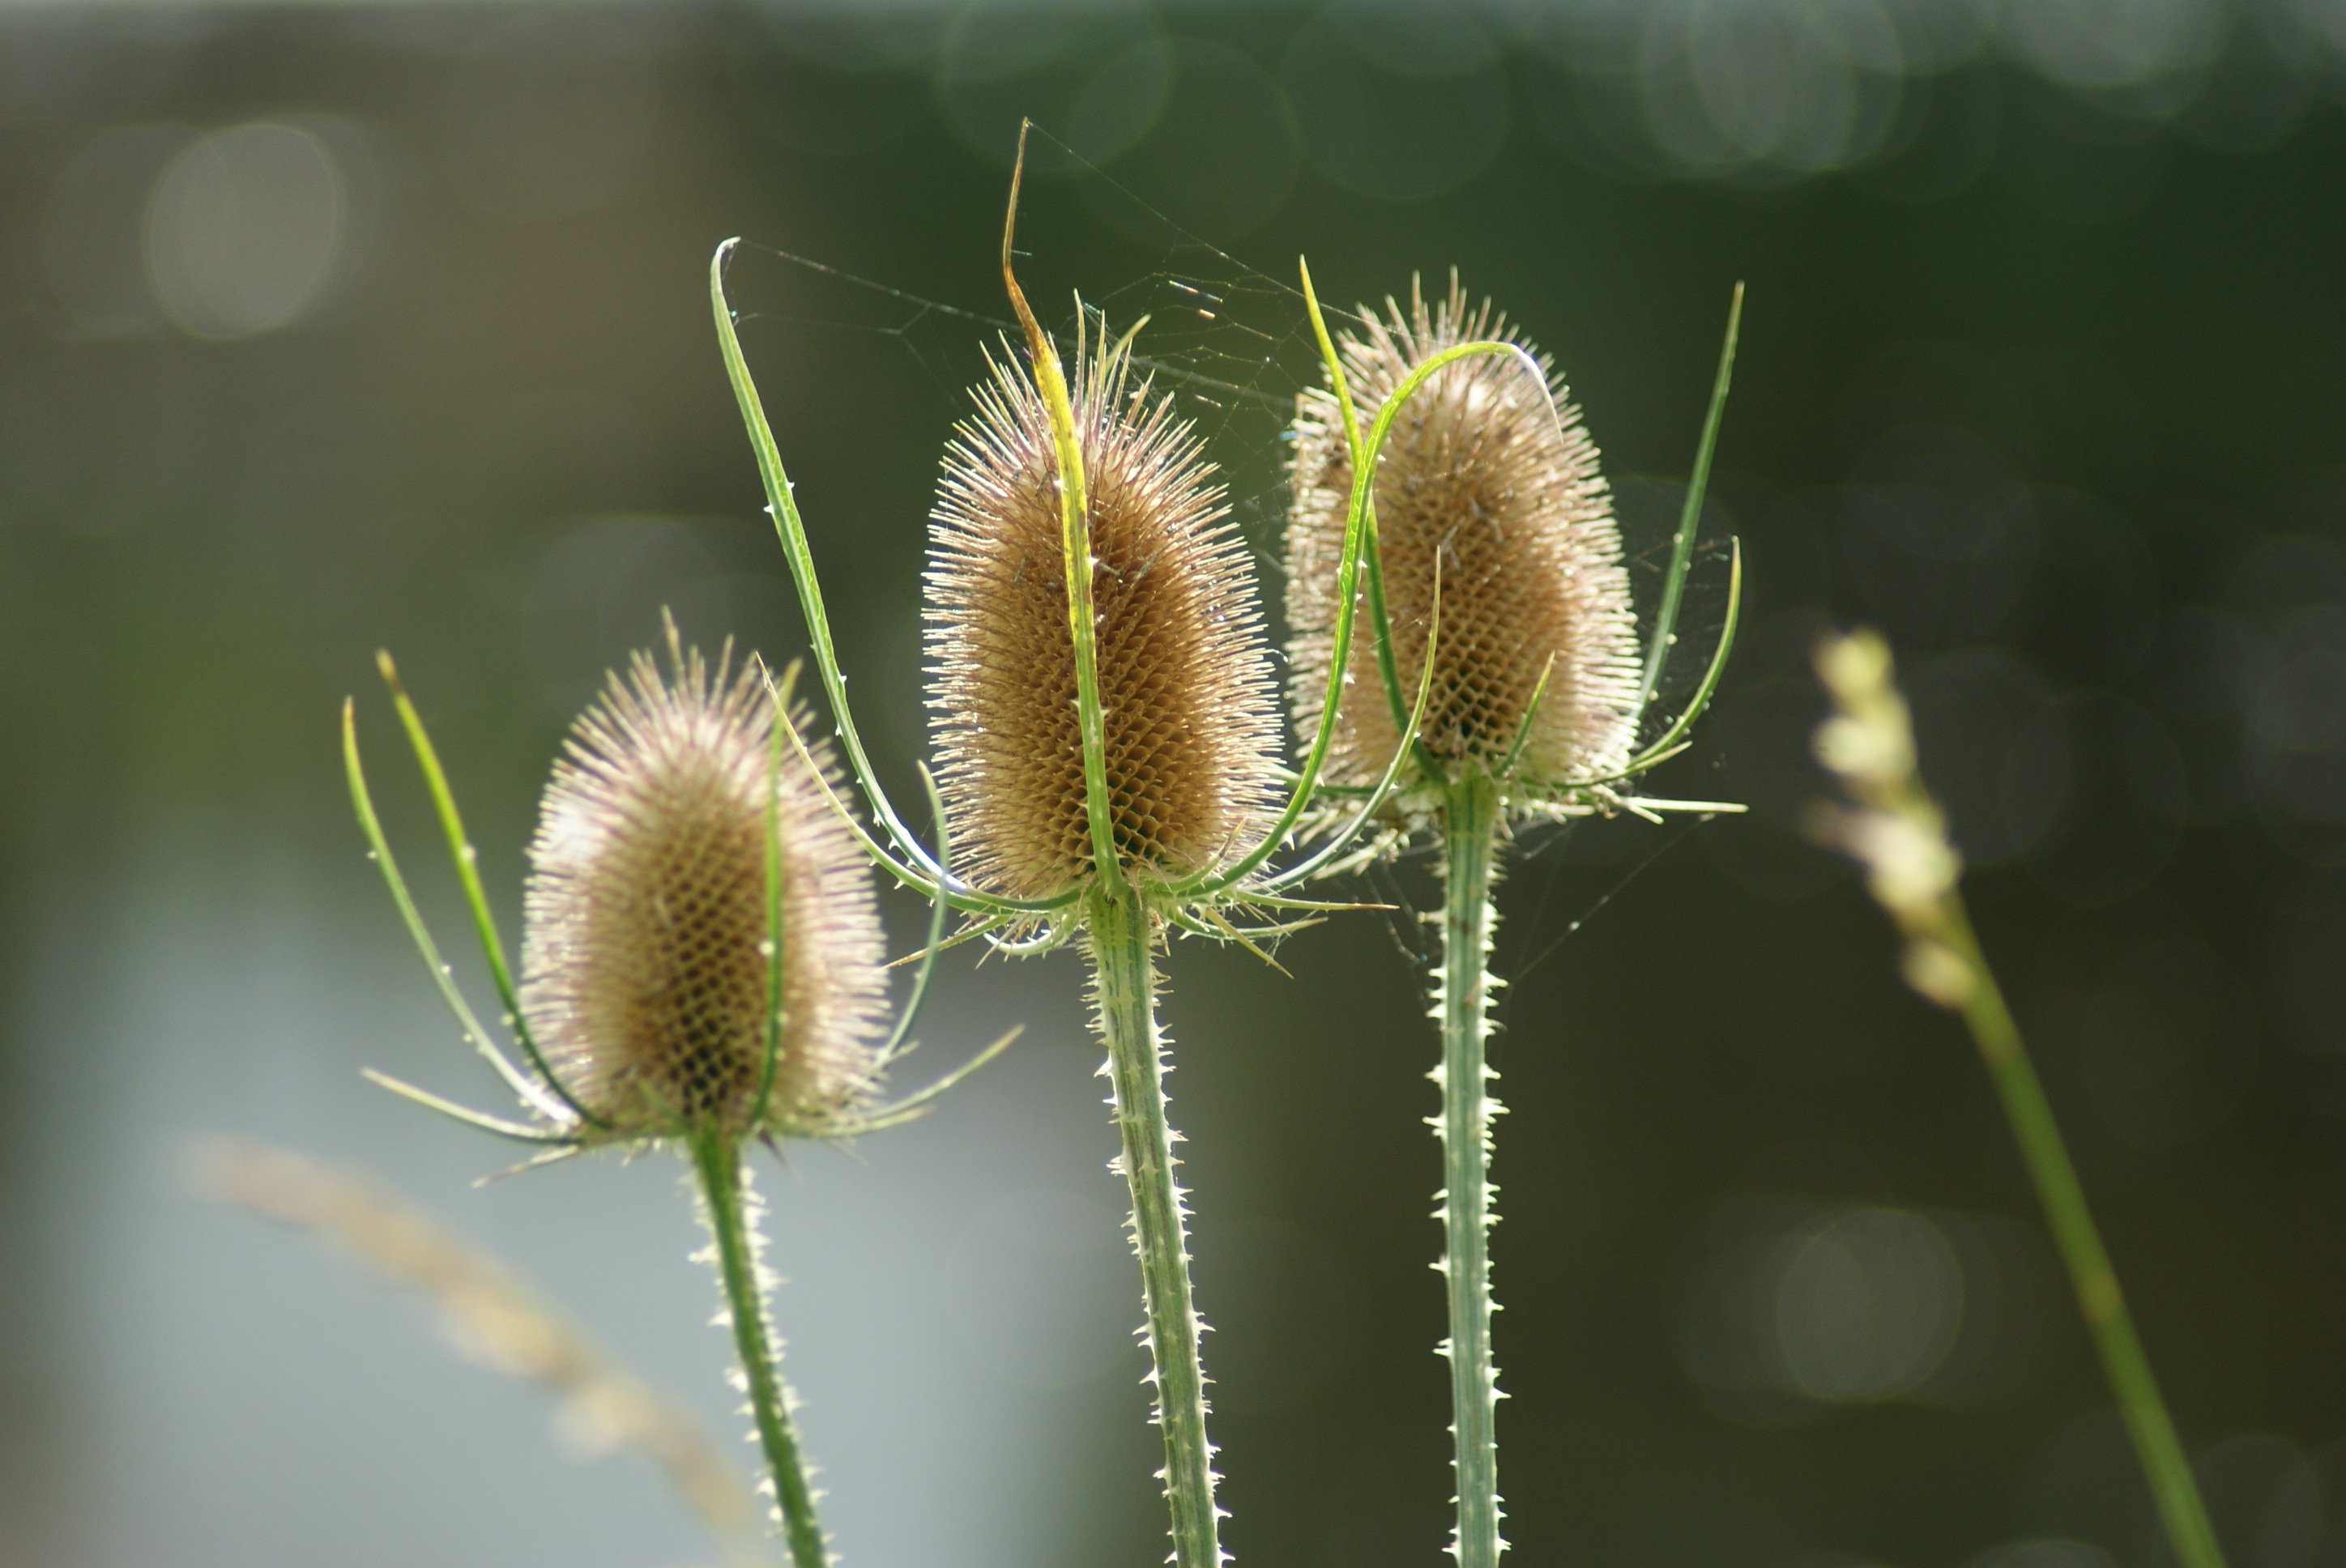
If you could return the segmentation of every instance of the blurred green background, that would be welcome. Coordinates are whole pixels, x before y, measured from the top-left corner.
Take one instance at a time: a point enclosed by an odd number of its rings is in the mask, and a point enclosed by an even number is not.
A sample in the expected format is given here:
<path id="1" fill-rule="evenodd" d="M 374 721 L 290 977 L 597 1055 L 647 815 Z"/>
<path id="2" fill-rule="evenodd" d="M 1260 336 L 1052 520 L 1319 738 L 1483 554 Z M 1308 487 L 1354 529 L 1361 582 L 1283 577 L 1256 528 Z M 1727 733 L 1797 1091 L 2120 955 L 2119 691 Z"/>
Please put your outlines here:
<path id="1" fill-rule="evenodd" d="M 2346 10 L 2335 0 L 1528 0 L 1492 6 L 8 5 L 0 40 L 0 1561 L 36 1565 L 672 1563 L 708 1560 L 688 1520 L 634 1462 L 566 1463 L 538 1394 L 458 1363 L 417 1309 L 299 1241 L 188 1196 L 186 1140 L 232 1130 L 369 1166 L 497 1249 L 733 1437 L 698 1235 L 668 1161 L 597 1162 L 472 1190 L 505 1153 L 364 1086 L 365 1064 L 489 1105 L 492 1086 L 437 1012 L 348 819 L 333 728 L 354 691 L 388 819 L 445 939 L 462 930 L 370 661 L 392 647 L 444 747 L 510 925 L 542 770 L 597 677 L 675 611 L 688 636 L 791 657 L 804 642 L 711 337 L 703 269 L 719 239 L 745 235 L 733 296 L 811 525 L 867 733 L 900 789 L 923 745 L 915 596 L 935 462 L 1002 317 L 994 255 L 1017 117 L 1043 126 L 1021 236 L 1035 298 L 1154 318 L 1141 341 L 1221 460 L 1275 606 L 1282 422 L 1313 362 L 1289 279 L 1304 251 L 1328 300 L 1373 300 L 1456 267 L 1558 358 L 1605 453 L 1647 591 L 1691 451 L 1730 284 L 1749 282 L 1744 349 L 1706 529 L 1744 540 L 1748 628 L 1719 708 L 1664 789 L 1751 802 L 1749 819 L 1530 835 L 1504 890 L 1500 1278 L 1503 1470 L 1520 1563 L 2135 1568 L 2161 1561 L 2148 1507 L 1968 1043 L 1896 983 L 1890 939 L 1845 871 L 1801 842 L 1812 636 L 1861 620 L 1892 635 L 1973 877 L 1976 914 L 2038 1052 L 2237 1568 L 2346 1566 Z M 1026 1039 L 923 1124 L 768 1175 L 781 1320 L 848 1563 L 969 1568 L 1153 1563 L 1164 1544 L 1112 1149 L 1072 957 L 977 966 L 956 958 L 923 1030 L 940 1065 L 1024 1019 Z M 1423 980 L 1428 879 L 1413 864 L 1368 890 L 1393 902 L 1290 942 L 1288 980 L 1239 953 L 1178 945 L 1168 1009 L 1237 1560 L 1350 1568 L 1434 1562 L 1449 1499 Z"/>

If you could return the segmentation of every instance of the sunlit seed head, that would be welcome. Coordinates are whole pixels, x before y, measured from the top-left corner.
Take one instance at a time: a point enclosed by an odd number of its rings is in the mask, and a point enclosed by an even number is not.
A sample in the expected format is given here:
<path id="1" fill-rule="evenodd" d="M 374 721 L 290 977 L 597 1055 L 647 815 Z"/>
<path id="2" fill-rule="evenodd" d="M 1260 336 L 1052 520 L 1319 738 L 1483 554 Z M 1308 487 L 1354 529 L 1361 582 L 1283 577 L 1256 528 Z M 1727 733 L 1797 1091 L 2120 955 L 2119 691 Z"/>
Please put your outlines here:
<path id="1" fill-rule="evenodd" d="M 522 1006 L 527 1023 L 563 1087 L 619 1136 L 715 1125 L 733 1133 L 816 1131 L 866 1094 L 876 1067 L 874 1040 L 885 996 L 882 941 L 866 861 L 795 752 L 770 760 L 777 715 L 763 668 L 752 658 L 737 672 L 677 648 L 671 633 L 669 674 L 641 652 L 576 722 L 544 796 L 526 891 Z M 769 1098 L 756 1104 L 766 1061 L 770 994 L 768 837 L 770 803 L 779 847 L 782 899 L 782 1031 Z"/>
<path id="2" fill-rule="evenodd" d="M 1071 382 L 1087 486 L 1105 757 L 1115 847 L 1127 875 L 1173 877 L 1214 869 L 1251 849 L 1272 818 L 1279 785 L 1277 701 L 1246 555 L 1196 434 L 1147 383 L 1132 383 L 1123 355 L 1092 349 L 1080 353 Z M 1050 897 L 1083 881 L 1094 872 L 1065 575 L 1058 479 L 1045 406 L 1025 370 L 1009 357 L 998 361 L 944 460 L 926 577 L 925 641 L 944 789 L 959 865 L 976 885 L 1010 897 Z"/>
<path id="3" fill-rule="evenodd" d="M 1547 377 L 1541 385 L 1514 356 L 1474 356 L 1439 372 L 1403 408 L 1381 454 L 1373 491 L 1395 662 L 1402 689 L 1413 693 L 1423 663 L 1439 570 L 1440 625 L 1422 744 L 1442 761 L 1498 767 L 1524 736 L 1516 773 L 1535 785 L 1606 778 L 1627 762 L 1635 738 L 1639 666 L 1634 611 L 1617 529 L 1595 446 L 1548 362 L 1484 302 L 1470 310 L 1454 277 L 1446 299 L 1430 307 L 1414 283 L 1406 312 L 1397 300 L 1338 343 L 1364 433 L 1377 409 L 1415 366 L 1452 344 L 1487 340 L 1514 342 L 1530 351 Z M 1334 391 L 1320 385 L 1299 397 L 1287 547 L 1291 702 L 1305 734 L 1320 723 L 1338 605 L 1336 583 L 1353 475 Z M 1331 783 L 1366 785 L 1380 776 L 1400 738 L 1363 619 L 1328 767 Z M 1551 671 L 1535 711 L 1531 705 L 1545 669 Z"/>

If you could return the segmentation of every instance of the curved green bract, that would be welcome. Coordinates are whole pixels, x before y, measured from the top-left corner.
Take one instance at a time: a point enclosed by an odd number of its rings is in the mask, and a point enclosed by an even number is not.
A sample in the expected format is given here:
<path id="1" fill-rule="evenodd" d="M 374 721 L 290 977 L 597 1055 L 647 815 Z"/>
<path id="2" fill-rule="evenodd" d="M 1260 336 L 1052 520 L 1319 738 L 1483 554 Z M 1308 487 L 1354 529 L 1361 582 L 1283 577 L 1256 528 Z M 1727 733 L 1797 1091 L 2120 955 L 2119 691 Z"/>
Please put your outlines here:
<path id="1" fill-rule="evenodd" d="M 1348 548 L 1354 526 L 1365 520 L 1367 589 L 1380 672 L 1396 726 L 1406 720 L 1382 590 L 1381 546 L 1375 526 L 1372 470 L 1402 405 L 1438 371 L 1470 355 L 1510 351 L 1547 393 L 1546 376 L 1521 346 L 1493 341 L 1454 345 L 1428 357 L 1398 383 L 1363 439 L 1350 386 L 1306 269 L 1303 272 L 1303 295 L 1343 424 L 1354 482 L 1347 522 Z M 1673 640 L 1739 341 L 1743 285 L 1736 284 L 1714 384 L 1642 674 L 1636 712 L 1648 708 Z M 1733 645 L 1739 618 L 1741 586 L 1739 542 L 1732 541 L 1729 602 L 1720 636 L 1700 686 L 1676 722 L 1618 773 L 1576 782 L 1571 788 L 1591 788 L 1624 779 L 1648 769 L 1672 753 L 1713 697 Z M 1545 669 L 1508 759 L 1509 769 L 1519 755 L 1550 676 Z M 1321 735 L 1331 732 L 1340 663 L 1331 665 L 1331 696 L 1321 718 Z M 1441 778 L 1439 764 L 1418 747 L 1420 766 L 1432 777 Z M 1338 648 L 1348 655 L 1348 639 L 1340 617 Z"/>
<path id="2" fill-rule="evenodd" d="M 1735 286 L 1713 388 L 1666 575 L 1653 634 L 1645 662 L 1635 712 L 1641 717 L 1652 700 L 1673 642 L 1714 452 L 1729 392 L 1739 335 L 1744 286 L 1739 281 Z"/>
<path id="3" fill-rule="evenodd" d="M 465 1036 L 518 1096 L 540 1113 L 558 1121 L 566 1117 L 562 1105 L 518 1069 L 500 1052 L 463 995 L 422 918 L 388 844 L 363 775 L 355 731 L 354 705 L 346 698 L 342 724 L 342 741 L 346 775 L 356 817 L 403 921 L 443 997 Z"/>
<path id="4" fill-rule="evenodd" d="M 924 1115 L 931 1103 L 997 1057 L 1023 1034 L 1024 1024 L 1014 1026 L 963 1064 L 923 1088 L 867 1115 L 850 1119 L 835 1129 L 842 1135 L 859 1135 L 903 1125 Z"/>
<path id="5" fill-rule="evenodd" d="M 1742 582 L 1739 539 L 1731 538 L 1729 596 L 1719 639 L 1704 677 L 1684 710 L 1665 732 L 1617 773 L 1581 781 L 1567 788 L 1591 788 L 1621 781 L 1648 770 L 1683 748 L 1684 738 L 1707 708 L 1715 693 L 1734 645 L 1739 625 Z"/>
<path id="6" fill-rule="evenodd" d="M 872 837 L 824 776 L 811 748 L 794 727 L 785 727 L 784 735 L 809 770 L 824 800 L 871 860 L 904 886 L 955 910 L 996 921 L 1058 912 L 1072 907 L 1081 894 L 1075 890 L 1044 900 L 1011 900 L 979 892 L 964 884 L 956 885 L 948 875 L 941 879 L 928 876 L 902 863 Z"/>
<path id="7" fill-rule="evenodd" d="M 989 948 L 1007 957 L 1032 957 L 1054 951 L 1071 938 L 1080 922 L 1079 911 L 1071 908 L 1046 923 L 1029 938 L 987 938 Z"/>
<path id="8" fill-rule="evenodd" d="M 1633 772 L 1661 759 L 1662 755 L 1676 747 L 1707 708 L 1716 690 L 1736 639 L 1739 623 L 1742 576 L 1739 539 L 1730 538 L 1730 567 L 1729 597 L 1718 643 L 1702 681 L 1678 719 L 1630 765 Z"/>
<path id="9" fill-rule="evenodd" d="M 342 769 L 350 778 L 350 802 L 359 813 L 359 826 L 392 892 L 392 899 L 437 988 L 474 1050 L 479 1050 L 506 1085 L 539 1114 L 559 1121 L 573 1118 L 566 1107 L 567 1095 L 556 1100 L 504 1056 L 465 1000 L 429 931 L 392 853 L 390 840 L 382 838 L 382 819 L 375 815 L 375 800 L 366 789 L 366 769 L 359 766 L 359 726 L 353 702 L 342 700 Z"/>
<path id="10" fill-rule="evenodd" d="M 388 652 L 378 652 L 378 664 L 418 761 L 439 820 L 490 972 L 512 1031 L 528 1063 L 573 1115 L 595 1125 L 608 1126 L 608 1120 L 589 1110 L 566 1089 L 540 1051 L 529 1029 L 477 870 L 477 856 L 465 833 L 447 779 L 418 712 L 399 680 Z"/>
<path id="11" fill-rule="evenodd" d="M 1362 450 L 1362 459 L 1353 463 L 1353 492 L 1348 505 L 1364 516 L 1368 545 L 1369 600 L 1380 671 L 1396 725 L 1403 717 L 1398 673 L 1392 657 L 1391 630 L 1383 587 L 1381 545 L 1374 518 L 1373 482 L 1375 463 L 1405 403 L 1442 370 L 1468 358 L 1494 354 L 1510 356 L 1535 381 L 1554 418 L 1556 414 L 1545 376 L 1535 360 L 1520 345 L 1494 341 L 1479 341 L 1450 346 L 1429 356 L 1402 378 L 1380 409 Z M 1437 779 L 1443 772 L 1439 759 L 1420 747 L 1416 752 L 1421 768 Z"/>
<path id="12" fill-rule="evenodd" d="M 1493 771 L 1493 777 L 1503 780 L 1512 778 L 1533 731 L 1533 728 L 1543 703 L 1556 657 L 1552 649 L 1526 704 L 1525 714 L 1500 767 Z"/>
<path id="13" fill-rule="evenodd" d="M 584 1141 L 578 1135 L 553 1128 L 535 1126 L 482 1113 L 372 1068 L 361 1068 L 361 1075 L 377 1085 L 457 1122 L 515 1141 L 574 1149 Z"/>
<path id="14" fill-rule="evenodd" d="M 1399 740 L 1382 775 L 1346 826 L 1303 860 L 1264 882 L 1259 891 L 1275 892 L 1299 884 L 1319 874 L 1352 848 L 1393 789 L 1405 765 L 1414 759 L 1415 744 L 1429 703 L 1439 639 L 1440 619 L 1440 567 L 1437 560 L 1434 601 L 1414 704 L 1406 719 Z"/>
<path id="15" fill-rule="evenodd" d="M 783 754 L 782 728 L 794 728 L 790 702 L 800 666 L 794 661 L 783 673 L 777 689 L 772 690 L 773 727 L 769 735 L 767 778 L 768 792 L 764 864 L 767 889 L 766 950 L 768 988 L 764 1047 L 756 1093 L 750 1103 L 753 1116 L 763 1122 L 778 1071 L 783 1029 L 785 919 L 780 817 L 780 779 Z"/>
<path id="16" fill-rule="evenodd" d="M 724 290 L 724 267 L 739 239 L 719 244 L 710 263 L 710 294 L 722 356 L 750 435 L 778 533 L 805 616 L 818 668 L 850 764 L 877 818 L 900 852 L 932 876 L 935 870 L 926 852 L 902 822 L 881 790 L 846 701 L 845 685 L 803 525 L 770 427 L 741 349 Z"/>
<path id="17" fill-rule="evenodd" d="M 1556 409 L 1546 376 L 1535 359 L 1519 344 L 1484 340 L 1451 346 L 1431 356 L 1404 377 L 1381 408 L 1365 443 L 1360 433 L 1356 405 L 1306 267 L 1302 272 L 1302 291 L 1317 342 L 1341 415 L 1354 488 L 1348 504 L 1348 535 L 1353 516 L 1364 517 L 1367 540 L 1366 586 L 1379 668 L 1393 723 L 1400 728 L 1407 713 L 1393 657 L 1373 498 L 1372 472 L 1391 426 L 1404 404 L 1435 372 L 1467 357 L 1494 353 L 1508 354 L 1535 381 L 1562 437 L 1562 416 Z M 1439 760 L 1421 748 L 1417 754 L 1421 766 L 1431 777 L 1442 777 Z"/>
<path id="18" fill-rule="evenodd" d="M 1262 865 L 1286 840 L 1310 807 L 1333 736 L 1344 668 L 1353 628 L 1355 601 L 1365 538 L 1362 518 L 1355 514 L 1348 516 L 1345 538 L 1338 570 L 1338 616 L 1333 642 L 1337 657 L 1331 667 L 1320 725 L 1290 799 L 1274 826 L 1254 849 L 1227 871 L 1201 873 L 1170 885 L 1163 891 L 1176 897 L 1215 894 L 1233 888 Z M 1304 274 L 1308 297 L 1309 284 L 1308 268 Z"/>
<path id="19" fill-rule="evenodd" d="M 711 301 L 722 357 L 753 447 L 779 537 L 799 596 L 816 665 L 851 769 L 874 818 L 896 850 L 885 849 L 852 817 L 818 772 L 827 799 L 839 809 L 868 853 L 897 881 L 930 897 L 941 897 L 955 910 L 981 914 L 1045 912 L 1067 907 L 1076 900 L 1073 892 L 1046 900 L 1010 900 L 954 884 L 909 830 L 880 787 L 846 698 L 845 684 L 804 527 L 755 382 L 747 366 L 724 290 L 724 266 L 739 239 L 728 239 L 717 249 L 710 265 Z"/>
<path id="20" fill-rule="evenodd" d="M 1093 579 L 1097 564 L 1092 555 L 1085 467 L 1070 394 L 1056 349 L 1035 318 L 1014 273 L 1013 245 L 1028 122 L 1022 121 L 1004 229 L 1001 261 L 1005 285 L 1025 337 L 1037 390 L 1046 412 L 1059 480 L 1063 569 L 1076 688 L 1076 703 L 1086 790 L 1086 810 L 1096 879 L 1113 888 L 1125 881 L 1115 841 L 1111 799 L 1106 769 L 1104 724 L 1097 669 L 1097 624 Z"/>
<path id="21" fill-rule="evenodd" d="M 1366 476 L 1402 408 L 1434 372 L 1472 353 L 1513 353 L 1529 360 L 1516 345 L 1479 341 L 1445 350 L 1403 381 L 1382 406 L 1362 450 L 1365 461 L 1354 463 L 1354 484 L 1338 570 L 1337 618 L 1331 632 L 1329 678 L 1320 720 L 1291 799 L 1262 841 L 1229 870 L 1169 884 L 1166 891 L 1177 896 L 1214 895 L 1234 889 L 1269 860 L 1288 837 L 1310 806 L 1333 738 L 1355 626 L 1358 592 L 1364 560 L 1372 565 L 1375 558 Z M 1417 727 L 1406 708 L 1396 707 L 1396 724 L 1405 732 L 1400 753 L 1409 754 L 1414 747 Z M 1381 667 L 1391 667 L 1390 639 L 1381 626 L 1377 642 Z M 1307 300 L 1322 342 L 1328 341 L 1315 297 L 1310 295 L 1306 270 Z M 1342 833 L 1347 841 L 1357 835 L 1373 807 L 1359 813 Z"/>
<path id="22" fill-rule="evenodd" d="M 923 1006 L 938 954 L 944 945 L 944 930 L 947 905 L 942 897 L 933 900 L 929 930 L 907 1001 L 881 1054 L 883 1063 L 901 1054 Z M 930 802 L 937 840 L 937 860 L 942 871 L 950 871 L 950 833 L 944 804 L 933 775 L 924 764 L 919 768 L 923 788 Z"/>

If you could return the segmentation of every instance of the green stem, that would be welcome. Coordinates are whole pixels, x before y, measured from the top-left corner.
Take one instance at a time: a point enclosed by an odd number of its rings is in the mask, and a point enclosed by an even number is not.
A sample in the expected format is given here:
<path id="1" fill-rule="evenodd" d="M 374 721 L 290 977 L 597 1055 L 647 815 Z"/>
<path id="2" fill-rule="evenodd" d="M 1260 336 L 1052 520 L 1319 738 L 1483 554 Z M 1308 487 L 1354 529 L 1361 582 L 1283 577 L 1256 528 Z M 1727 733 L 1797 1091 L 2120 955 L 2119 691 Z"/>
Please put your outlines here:
<path id="1" fill-rule="evenodd" d="M 770 1329 L 741 1149 L 737 1140 L 719 1131 L 707 1128 L 693 1135 L 690 1145 L 756 1430 L 771 1472 L 794 1568 L 827 1568 L 831 1561 L 814 1511 L 813 1495 L 790 1418 L 792 1400 L 778 1369 L 778 1340 Z"/>
<path id="2" fill-rule="evenodd" d="M 1975 977 L 1961 1009 L 2003 1104 L 2173 1548 L 2183 1568 L 2224 1568 L 2221 1550 L 2056 1123 L 2017 1028 L 1959 900 L 1950 897 L 1948 922 L 1941 936 Z"/>
<path id="3" fill-rule="evenodd" d="M 1177 1568 L 1220 1568 L 1212 1449 L 1206 1433 L 1207 1405 L 1199 1343 L 1203 1327 L 1194 1307 L 1185 1235 L 1186 1207 L 1178 1181 L 1163 1085 L 1165 1044 L 1156 1022 L 1152 919 L 1132 896 L 1096 887 L 1086 898 L 1086 940 L 1093 969 L 1098 1027 L 1104 1038 L 1122 1150 L 1121 1163 L 1134 1204 L 1130 1227 L 1142 1273 L 1148 1338 L 1153 1359 L 1156 1412 L 1166 1452 L 1165 1483 Z"/>
<path id="4" fill-rule="evenodd" d="M 1443 1095 L 1438 1127 L 1444 1160 L 1444 1189 L 1441 1196 L 1450 1337 L 1441 1351 L 1451 1366 L 1457 1514 L 1453 1551 L 1459 1568 L 1494 1568 L 1502 1551 L 1495 1434 L 1496 1370 L 1493 1353 L 1489 1233 L 1494 1219 L 1488 1172 L 1496 1102 L 1488 1092 L 1494 1074 L 1485 1060 L 1491 982 L 1486 969 L 1494 917 L 1490 900 L 1499 811 L 1497 786 L 1472 765 L 1446 788 L 1442 827 L 1445 858 L 1443 952 L 1438 998 L 1443 1056 L 1436 1077 Z"/>

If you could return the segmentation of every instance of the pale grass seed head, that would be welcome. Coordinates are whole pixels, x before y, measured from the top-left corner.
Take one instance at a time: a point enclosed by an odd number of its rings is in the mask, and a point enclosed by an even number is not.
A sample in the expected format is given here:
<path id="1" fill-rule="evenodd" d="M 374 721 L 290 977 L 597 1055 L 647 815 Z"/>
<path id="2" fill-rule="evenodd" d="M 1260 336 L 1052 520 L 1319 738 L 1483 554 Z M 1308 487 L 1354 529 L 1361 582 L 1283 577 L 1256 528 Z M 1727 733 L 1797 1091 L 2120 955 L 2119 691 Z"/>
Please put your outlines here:
<path id="1" fill-rule="evenodd" d="M 1280 789 L 1277 700 L 1246 553 L 1196 433 L 1146 381 L 1134 382 L 1122 349 L 1096 341 L 1079 350 L 1070 384 L 1089 501 L 1098 672 L 1113 842 L 1124 874 L 1143 882 L 1218 870 L 1250 850 L 1274 820 Z M 924 614 L 930 697 L 958 870 L 984 891 L 1014 898 L 1052 898 L 1095 875 L 1065 571 L 1059 485 L 1046 408 L 1025 368 L 1005 352 L 945 454 L 934 513 Z"/>
<path id="2" fill-rule="evenodd" d="M 559 1084 L 616 1138 L 713 1126 L 737 1137 L 763 1132 L 819 1134 L 862 1105 L 872 1084 L 885 993 L 882 938 L 866 860 L 808 766 L 790 748 L 773 758 L 777 708 L 762 666 L 678 650 L 671 629 L 669 672 L 641 652 L 576 723 L 544 796 L 525 894 L 521 1009 Z M 769 820 L 779 849 L 781 930 L 780 1040 L 764 1104 L 770 991 Z"/>
<path id="3" fill-rule="evenodd" d="M 1405 700 L 1418 684 L 1439 581 L 1438 636 L 1420 746 L 1446 768 L 1503 769 L 1513 752 L 1511 800 L 1619 773 L 1633 753 L 1639 691 L 1639 647 L 1620 540 L 1596 447 L 1550 363 L 1485 302 L 1470 308 L 1454 275 L 1447 297 L 1431 306 L 1414 282 L 1406 311 L 1395 300 L 1337 344 L 1363 424 L 1414 366 L 1453 344 L 1492 339 L 1525 347 L 1546 375 L 1541 385 L 1513 355 L 1475 355 L 1440 371 L 1402 409 L 1380 457 L 1373 493 L 1395 666 Z M 1286 555 L 1291 705 L 1305 734 L 1320 723 L 1337 610 L 1336 577 L 1353 477 L 1337 394 L 1324 383 L 1299 396 Z M 1327 766 L 1330 783 L 1358 788 L 1375 783 L 1402 738 L 1379 672 L 1372 636 L 1353 641 L 1351 677 Z M 1420 819 L 1432 804 L 1422 788 L 1402 795 L 1404 815 Z"/>
<path id="4" fill-rule="evenodd" d="M 1962 860 L 1949 837 L 1945 818 L 1919 777 L 1910 709 L 1896 684 L 1890 647 L 1877 634 L 1862 631 L 1827 637 L 1817 648 L 1814 666 L 1834 709 L 1812 738 L 1815 757 L 1845 794 L 1846 802 L 1823 805 L 1812 820 L 1814 837 L 1852 858 L 1863 871 L 1869 892 L 1894 921 L 1906 940 L 1902 970 L 1912 988 L 1943 1007 L 1961 1007 L 1977 979 L 1946 938 L 1956 913 Z"/>
<path id="5" fill-rule="evenodd" d="M 360 1172 L 321 1163 L 292 1152 L 240 1140 L 218 1140 L 195 1149 L 197 1176 L 204 1195 L 333 1243 L 392 1283 L 418 1291 L 436 1303 L 448 1336 L 464 1353 L 505 1375 L 538 1380 L 560 1395 L 562 1433 L 593 1454 L 627 1447 L 655 1462 L 726 1552 L 727 1563 L 746 1565 L 771 1561 L 758 1550 L 760 1510 L 729 1460 L 687 1410 L 628 1370 L 501 1265 Z"/>

